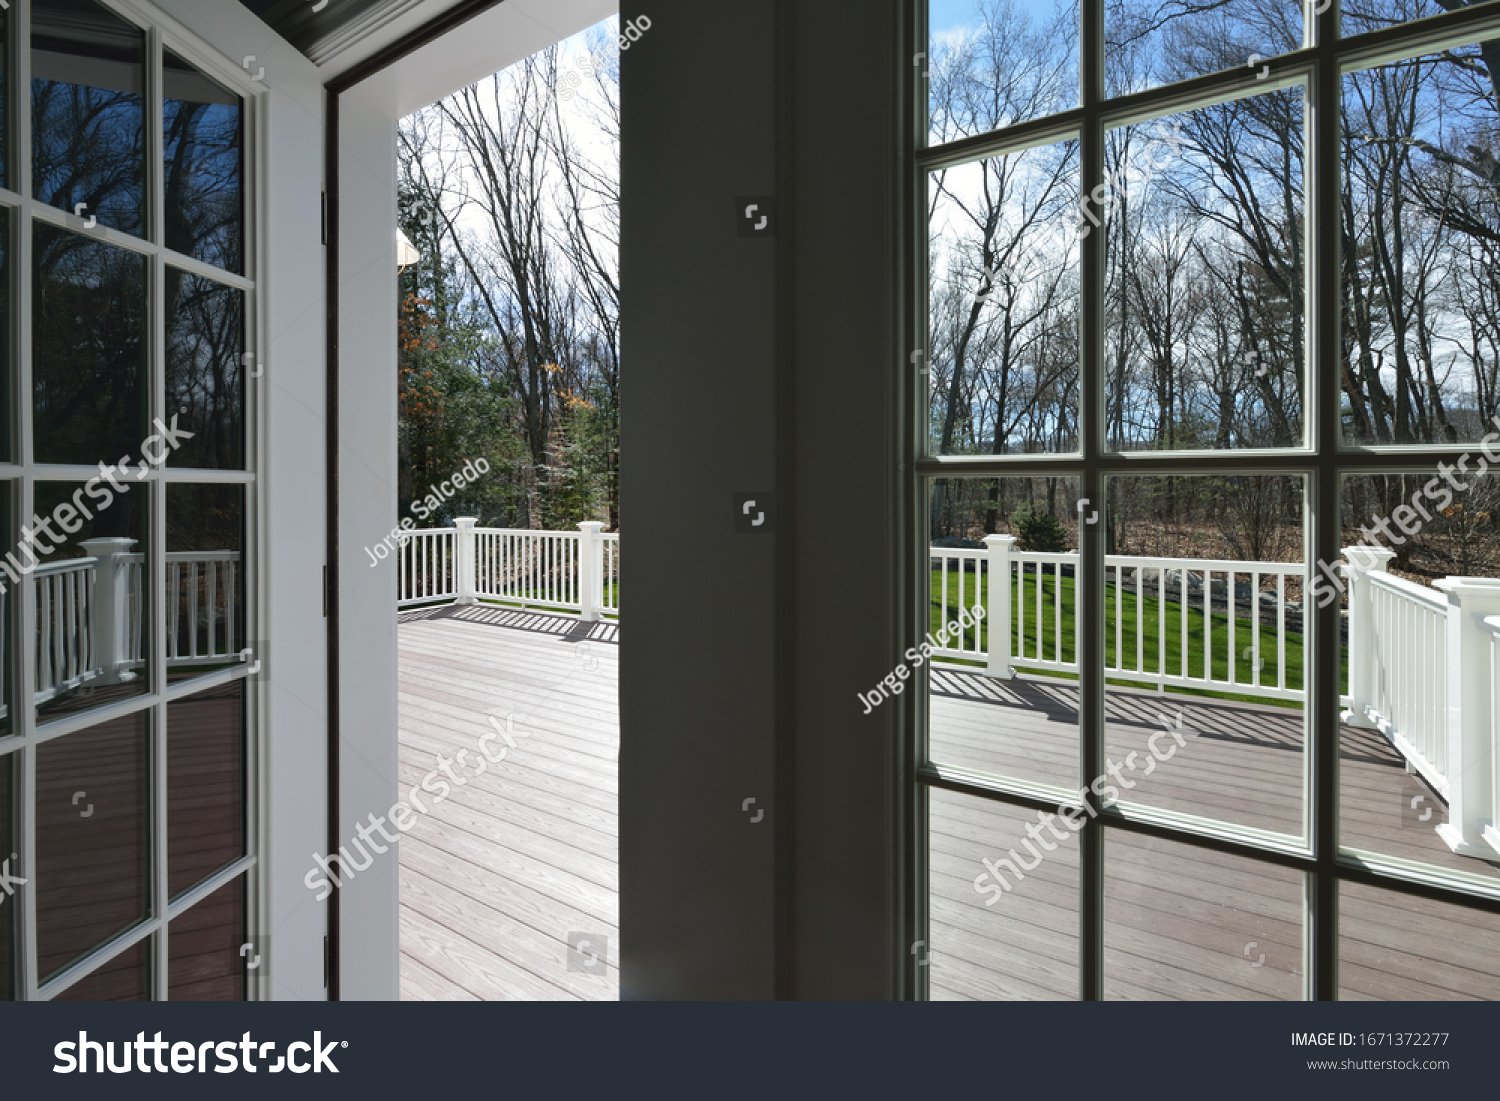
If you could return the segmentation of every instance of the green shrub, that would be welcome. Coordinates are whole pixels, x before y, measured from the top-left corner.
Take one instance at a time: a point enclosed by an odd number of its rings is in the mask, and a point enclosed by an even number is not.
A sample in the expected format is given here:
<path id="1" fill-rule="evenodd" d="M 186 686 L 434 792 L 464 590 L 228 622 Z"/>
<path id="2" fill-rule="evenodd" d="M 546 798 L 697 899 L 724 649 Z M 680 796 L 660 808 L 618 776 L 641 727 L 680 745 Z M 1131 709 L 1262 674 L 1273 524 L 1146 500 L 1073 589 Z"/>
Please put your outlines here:
<path id="1" fill-rule="evenodd" d="M 1018 508 L 1011 518 L 1011 525 L 1018 539 L 1017 548 L 1022 551 L 1049 552 L 1065 552 L 1068 548 L 1068 537 L 1066 529 L 1050 512 L 1040 511 L 1028 503 Z"/>

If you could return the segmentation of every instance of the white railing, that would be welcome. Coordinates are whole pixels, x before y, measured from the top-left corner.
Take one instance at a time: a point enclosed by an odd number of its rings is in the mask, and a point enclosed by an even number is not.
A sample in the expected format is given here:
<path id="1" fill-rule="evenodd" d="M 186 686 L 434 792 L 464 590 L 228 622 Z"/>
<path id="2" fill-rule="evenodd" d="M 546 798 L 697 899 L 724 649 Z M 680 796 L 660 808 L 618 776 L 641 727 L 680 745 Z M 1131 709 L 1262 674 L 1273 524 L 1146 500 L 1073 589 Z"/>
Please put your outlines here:
<path id="1" fill-rule="evenodd" d="M 35 694 L 39 704 L 87 683 L 116 684 L 132 681 L 146 661 L 145 555 L 131 552 L 135 541 L 127 538 L 100 538 L 80 544 L 90 556 L 39 565 L 34 573 L 37 613 Z M 228 663 L 237 659 L 240 639 L 236 638 L 238 551 L 170 553 L 166 555 L 165 595 L 167 660 L 170 668 Z"/>
<path id="2" fill-rule="evenodd" d="M 458 595 L 455 550 L 457 532 L 454 528 L 407 532 L 399 539 L 395 561 L 398 573 L 398 604 L 403 605 L 456 599 Z"/>
<path id="3" fill-rule="evenodd" d="M 1489 669 L 1489 722 L 1491 733 L 1490 808 L 1488 824 L 1483 827 L 1482 836 L 1491 848 L 1500 853 L 1500 616 L 1486 616 L 1479 621 L 1487 635 L 1486 644 Z"/>
<path id="4" fill-rule="evenodd" d="M 408 532 L 399 538 L 395 560 L 398 576 L 398 607 L 441 602 L 472 604 L 485 600 L 516 604 L 522 607 L 580 612 L 587 622 L 619 615 L 619 534 L 603 534 L 601 522 L 580 523 L 578 532 L 533 531 L 477 528 L 475 519 L 457 519 L 455 528 Z"/>
<path id="5" fill-rule="evenodd" d="M 1449 798 L 1447 647 L 1448 641 L 1448 601 L 1442 592 L 1385 573 L 1392 551 L 1346 551 L 1345 575 L 1349 582 L 1350 624 L 1350 707 L 1345 718 L 1359 725 L 1379 729 L 1441 797 Z"/>
<path id="6" fill-rule="evenodd" d="M 1114 594 L 1106 603 L 1106 674 L 1164 688 L 1170 686 L 1227 691 L 1266 698 L 1303 699 L 1303 688 L 1290 682 L 1287 668 L 1288 580 L 1305 580 L 1306 568 L 1300 564 L 1110 556 L 1106 557 L 1106 576 Z M 1018 664 L 1035 671 L 1072 673 L 1078 670 L 1072 630 L 1076 611 L 1076 590 L 1064 583 L 1077 575 L 1077 552 L 1017 552 L 1014 536 L 989 536 L 984 550 L 932 548 L 933 588 L 942 623 L 951 623 L 963 609 L 985 605 L 986 624 L 933 651 L 940 658 L 985 662 L 990 674 L 1008 678 Z M 1235 608 L 1241 601 L 1248 606 L 1248 624 L 1242 623 Z M 989 585 L 990 578 L 1009 578 L 1008 585 Z M 1223 675 L 1215 675 L 1215 658 L 1224 663 Z M 1272 634 L 1271 653 L 1266 653 L 1266 632 Z M 1201 642 L 1201 656 L 1193 655 L 1193 644 Z"/>
<path id="7" fill-rule="evenodd" d="M 166 555 L 166 630 L 167 660 L 172 667 L 219 664 L 238 656 L 244 640 L 237 638 L 236 577 L 239 566 L 238 552 L 173 552 Z M 134 631 L 132 637 L 139 641 L 141 632 Z"/>

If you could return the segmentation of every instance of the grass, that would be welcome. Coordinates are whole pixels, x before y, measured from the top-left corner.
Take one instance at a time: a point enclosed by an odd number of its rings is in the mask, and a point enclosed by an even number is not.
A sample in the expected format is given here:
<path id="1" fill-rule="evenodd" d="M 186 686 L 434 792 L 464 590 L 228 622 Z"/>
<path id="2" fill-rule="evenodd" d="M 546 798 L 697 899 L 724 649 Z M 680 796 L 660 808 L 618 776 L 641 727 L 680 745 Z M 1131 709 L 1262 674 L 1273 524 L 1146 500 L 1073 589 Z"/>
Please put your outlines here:
<path id="1" fill-rule="evenodd" d="M 1167 632 L 1164 665 L 1169 676 L 1183 672 L 1183 622 L 1186 617 L 1188 676 L 1204 676 L 1206 616 L 1202 608 L 1168 600 L 1164 605 L 1149 593 L 1144 599 L 1106 583 L 1106 658 L 1111 669 L 1116 663 L 1115 619 L 1118 608 L 1122 614 L 1123 672 L 1159 673 L 1162 660 L 1158 636 L 1164 618 Z M 1064 662 L 1075 661 L 1075 580 L 1047 571 L 1041 580 L 1042 617 L 1038 624 L 1036 613 L 1038 582 L 1033 571 L 1012 579 L 1012 652 L 1016 669 L 1075 680 L 1077 675 L 1026 667 L 1025 656 L 1036 656 L 1039 630 L 1043 658 L 1056 659 L 1058 646 L 1057 585 L 1061 585 L 1061 657 Z M 1273 610 L 1262 611 L 1259 632 L 1261 671 L 1257 677 L 1252 658 L 1245 655 L 1255 632 L 1250 618 L 1234 618 L 1233 683 L 1275 687 L 1280 649 L 1284 644 L 1287 688 L 1302 689 L 1304 664 L 1303 639 L 1299 634 L 1276 635 Z M 947 568 L 948 591 L 945 609 L 943 591 L 943 566 L 931 570 L 930 622 L 934 634 L 962 612 L 958 591 L 960 563 L 950 563 Z M 1211 676 L 1217 682 L 1231 679 L 1230 615 L 1214 612 L 1211 624 Z M 1275 700 L 1249 694 L 1169 686 L 1168 692 L 1298 708 L 1297 701 Z M 981 649 L 987 645 L 989 626 L 985 623 L 965 632 L 965 647 L 974 647 L 977 630 Z M 975 572 L 963 574 L 964 604 L 973 605 L 976 594 Z M 1143 682 L 1120 676 L 1108 678 L 1111 684 L 1140 686 Z M 1136 654 L 1137 624 L 1142 628 L 1144 654 Z M 1024 647 L 1018 645 L 1017 628 L 1024 628 Z M 1022 624 L 1017 609 L 1024 601 L 1025 617 Z M 1347 669 L 1347 647 L 1342 660 Z"/>

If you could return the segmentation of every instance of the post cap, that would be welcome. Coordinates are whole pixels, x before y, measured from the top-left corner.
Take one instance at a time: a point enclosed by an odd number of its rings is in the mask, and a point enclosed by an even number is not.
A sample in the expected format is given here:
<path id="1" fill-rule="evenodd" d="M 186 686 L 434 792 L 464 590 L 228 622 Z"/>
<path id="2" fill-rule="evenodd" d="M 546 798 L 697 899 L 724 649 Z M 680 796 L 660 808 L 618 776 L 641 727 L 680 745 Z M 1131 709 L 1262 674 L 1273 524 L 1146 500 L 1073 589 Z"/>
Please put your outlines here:
<path id="1" fill-rule="evenodd" d="M 466 517 L 468 518 L 459 518 L 455 519 L 455 526 L 460 530 L 470 530 L 474 529 L 478 522 L 478 518 Z"/>
<path id="2" fill-rule="evenodd" d="M 983 541 L 987 547 L 995 547 L 1012 545 L 1018 542 L 1018 538 L 1013 535 L 992 534 L 985 537 Z"/>
<path id="3" fill-rule="evenodd" d="M 1344 548 L 1342 553 L 1350 567 L 1368 572 L 1386 571 L 1389 561 L 1397 556 L 1395 552 L 1386 548 L 1361 544 Z"/>

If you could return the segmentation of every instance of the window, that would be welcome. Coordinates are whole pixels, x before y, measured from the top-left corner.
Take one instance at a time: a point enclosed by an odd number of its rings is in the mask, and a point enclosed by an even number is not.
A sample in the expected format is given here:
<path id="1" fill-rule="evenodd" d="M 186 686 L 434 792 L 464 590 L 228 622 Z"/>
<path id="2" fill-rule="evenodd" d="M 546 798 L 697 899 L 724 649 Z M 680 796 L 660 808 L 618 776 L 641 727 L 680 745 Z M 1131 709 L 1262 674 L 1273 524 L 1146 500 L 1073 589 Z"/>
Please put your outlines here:
<path id="1" fill-rule="evenodd" d="M 1011 5 L 975 0 L 913 0 L 913 88 L 906 119 L 912 159 L 908 317 L 913 440 L 909 665 L 927 691 L 897 696 L 914 729 L 913 943 L 904 954 L 912 992 L 934 998 L 1234 999 L 1499 997 L 1500 968 L 1474 947 L 1500 934 L 1500 555 L 1500 334 L 1500 197 L 1493 170 L 1500 147 L 1500 5 L 1248 0 L 1209 5 L 1102 0 Z"/>
<path id="2" fill-rule="evenodd" d="M 6 39 L 23 45 L 0 81 L 5 159 L 0 197 L 0 405 L 0 633 L 0 858 L 21 885 L 0 896 L 0 998 L 77 1000 L 255 997 L 265 975 L 257 932 L 253 788 L 257 702 L 248 656 L 262 657 L 256 634 L 254 387 L 245 370 L 257 323 L 249 125 L 256 87 L 237 67 L 169 29 L 97 0 L 14 0 L 0 16 Z"/>

